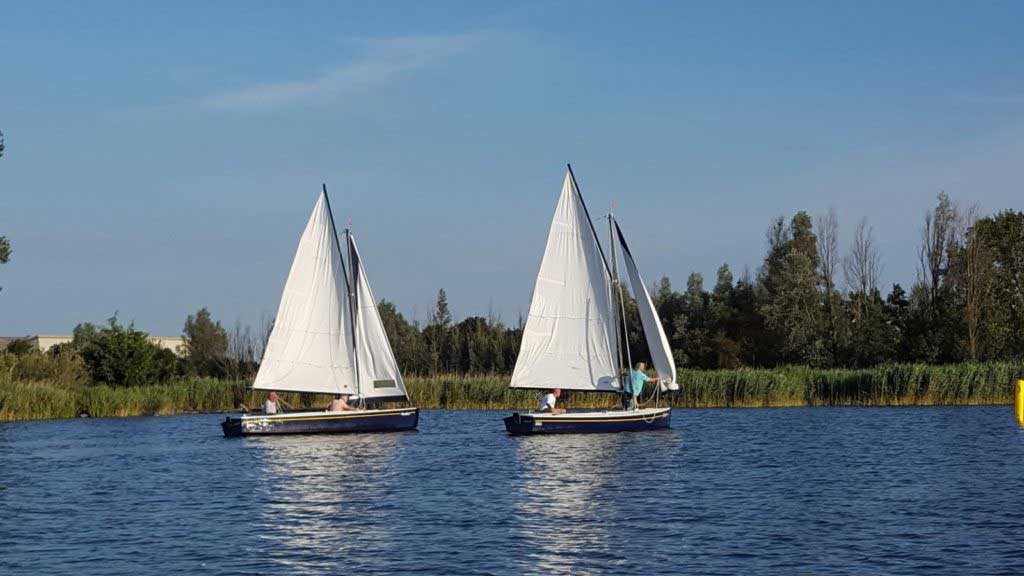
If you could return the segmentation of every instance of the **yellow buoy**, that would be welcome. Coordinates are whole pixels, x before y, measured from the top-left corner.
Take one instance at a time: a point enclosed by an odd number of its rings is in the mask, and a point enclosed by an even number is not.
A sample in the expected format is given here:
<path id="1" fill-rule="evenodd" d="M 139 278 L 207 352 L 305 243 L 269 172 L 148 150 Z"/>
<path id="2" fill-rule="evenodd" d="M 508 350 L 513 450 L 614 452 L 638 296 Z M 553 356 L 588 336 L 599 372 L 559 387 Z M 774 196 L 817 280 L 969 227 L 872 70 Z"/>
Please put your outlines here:
<path id="1" fill-rule="evenodd" d="M 1024 380 L 1018 380 L 1016 387 L 1016 400 L 1015 404 L 1017 421 L 1020 426 L 1024 426 Z"/>

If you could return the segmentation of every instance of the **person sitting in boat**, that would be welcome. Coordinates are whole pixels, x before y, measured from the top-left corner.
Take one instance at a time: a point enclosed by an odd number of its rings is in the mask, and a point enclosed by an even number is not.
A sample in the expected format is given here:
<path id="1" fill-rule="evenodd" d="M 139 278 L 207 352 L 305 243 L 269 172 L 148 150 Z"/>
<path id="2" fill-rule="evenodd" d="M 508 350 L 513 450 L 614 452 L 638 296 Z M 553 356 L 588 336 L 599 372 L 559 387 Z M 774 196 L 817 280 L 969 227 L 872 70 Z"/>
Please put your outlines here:
<path id="1" fill-rule="evenodd" d="M 331 412 L 354 410 L 356 409 L 348 404 L 348 395 L 335 395 L 327 410 Z"/>
<path id="2" fill-rule="evenodd" d="M 561 394 L 560 388 L 555 388 L 543 397 L 539 408 L 539 412 L 545 412 L 553 414 L 563 414 L 567 411 L 563 408 L 558 408 L 555 406 L 557 401 Z"/>
<path id="3" fill-rule="evenodd" d="M 265 401 L 263 409 L 264 414 L 277 414 L 279 410 L 278 405 L 278 396 L 276 392 L 270 392 L 268 399 Z"/>
<path id="4" fill-rule="evenodd" d="M 650 382 L 659 382 L 660 376 L 649 377 L 645 374 L 646 364 L 642 361 L 636 363 L 635 369 L 631 371 L 630 376 L 626 383 L 622 396 L 624 409 L 631 410 L 635 408 L 635 398 L 640 396 L 645 383 Z"/>

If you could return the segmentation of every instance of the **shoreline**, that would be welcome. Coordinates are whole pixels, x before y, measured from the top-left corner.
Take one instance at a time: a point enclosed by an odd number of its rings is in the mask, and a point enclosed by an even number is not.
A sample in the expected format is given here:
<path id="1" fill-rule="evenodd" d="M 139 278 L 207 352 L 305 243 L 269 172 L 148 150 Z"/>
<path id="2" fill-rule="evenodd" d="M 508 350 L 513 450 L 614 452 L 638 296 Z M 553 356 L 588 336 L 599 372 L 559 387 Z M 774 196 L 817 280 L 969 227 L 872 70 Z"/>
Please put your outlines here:
<path id="1" fill-rule="evenodd" d="M 859 370 L 818 369 L 796 366 L 771 369 L 744 369 L 709 371 L 681 370 L 678 377 L 682 390 L 662 397 L 662 405 L 686 409 L 825 407 L 904 407 L 1012 405 L 1015 381 L 1024 377 L 1024 363 L 991 362 L 935 366 L 912 364 L 887 365 Z M 238 413 L 242 405 L 254 408 L 261 405 L 266 394 L 247 389 L 251 382 L 193 378 L 167 384 L 121 388 L 98 385 L 69 385 L 53 381 L 4 381 L 0 376 L 0 422 L 76 418 L 83 413 L 92 418 L 192 414 Z M 424 409 L 467 410 L 531 410 L 539 400 L 535 390 L 509 390 L 507 375 L 444 376 L 408 376 L 405 384 L 415 405 Z M 565 391 L 561 405 L 571 409 L 605 409 L 619 406 L 616 394 Z M 327 394 L 283 393 L 285 403 L 297 409 L 324 409 L 331 399 Z"/>
<path id="2" fill-rule="evenodd" d="M 684 411 L 697 410 L 760 410 L 764 409 L 777 410 L 800 409 L 804 408 L 833 409 L 855 408 L 862 409 L 894 408 L 901 409 L 996 407 L 1013 407 L 1013 402 L 1000 403 L 921 404 L 835 405 L 768 405 L 760 406 L 750 405 L 736 406 L 685 406 L 671 405 L 671 409 Z M 136 418 L 241 414 L 240 410 L 195 411 L 187 410 L 185 411 L 94 416 L 82 415 L 67 417 L 51 417 L 0 419 L 0 425 L 28 422 L 79 420 L 102 420 Z M 420 410 L 437 411 L 490 411 L 494 412 L 531 411 L 531 407 L 429 407 L 416 405 Z M 570 407 L 569 411 L 583 411 L 593 408 L 581 407 Z M 316 412 L 318 408 L 300 408 Z"/>

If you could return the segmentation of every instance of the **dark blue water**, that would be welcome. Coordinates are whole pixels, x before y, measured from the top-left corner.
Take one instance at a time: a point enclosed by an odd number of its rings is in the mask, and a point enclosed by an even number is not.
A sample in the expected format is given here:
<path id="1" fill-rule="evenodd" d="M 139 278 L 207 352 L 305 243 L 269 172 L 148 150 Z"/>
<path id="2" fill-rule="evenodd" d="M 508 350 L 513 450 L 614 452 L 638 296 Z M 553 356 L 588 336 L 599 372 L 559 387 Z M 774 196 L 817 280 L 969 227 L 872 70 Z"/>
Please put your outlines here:
<path id="1" fill-rule="evenodd" d="M 215 415 L 0 424 L 0 571 L 4 574 L 405 574 L 1024 574 L 1024 435 L 1005 406 L 971 408 L 675 410 L 672 431 L 633 434 L 513 438 L 504 435 L 498 412 L 424 412 L 419 433 L 224 440 Z"/>

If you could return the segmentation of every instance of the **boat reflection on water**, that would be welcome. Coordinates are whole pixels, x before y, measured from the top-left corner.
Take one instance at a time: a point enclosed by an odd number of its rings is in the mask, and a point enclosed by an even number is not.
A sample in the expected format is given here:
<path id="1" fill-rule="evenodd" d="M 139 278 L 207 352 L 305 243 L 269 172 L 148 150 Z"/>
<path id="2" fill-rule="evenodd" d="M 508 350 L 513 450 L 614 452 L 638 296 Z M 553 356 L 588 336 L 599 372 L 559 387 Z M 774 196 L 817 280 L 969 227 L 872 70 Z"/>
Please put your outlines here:
<path id="1" fill-rule="evenodd" d="M 629 486 L 618 485 L 615 480 L 623 478 L 622 469 L 628 465 L 629 441 L 638 438 L 631 434 L 607 435 L 580 434 L 576 435 L 532 436 L 516 438 L 516 452 L 521 470 L 518 493 L 514 506 L 516 538 L 522 551 L 515 567 L 517 573 L 607 573 L 626 560 L 623 554 L 627 535 L 610 533 L 606 528 L 611 519 L 620 519 L 627 510 Z"/>
<path id="2" fill-rule="evenodd" d="M 378 551 L 394 549 L 395 545 L 389 523 L 383 520 L 392 513 L 382 509 L 392 507 L 386 495 L 397 480 L 396 458 L 401 452 L 401 434 L 359 434 L 342 436 L 322 435 L 304 435 L 247 439 L 247 447 L 253 451 L 253 464 L 260 470 L 255 501 L 263 504 L 254 514 L 251 527 L 260 550 L 246 550 L 249 560 L 254 556 L 278 569 L 286 568 L 288 573 L 324 573 L 343 564 L 349 572 L 358 573 L 371 568 Z"/>

